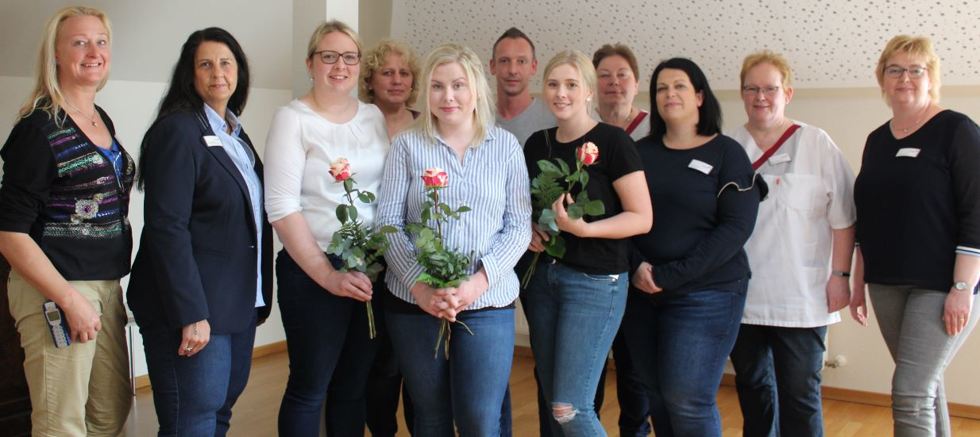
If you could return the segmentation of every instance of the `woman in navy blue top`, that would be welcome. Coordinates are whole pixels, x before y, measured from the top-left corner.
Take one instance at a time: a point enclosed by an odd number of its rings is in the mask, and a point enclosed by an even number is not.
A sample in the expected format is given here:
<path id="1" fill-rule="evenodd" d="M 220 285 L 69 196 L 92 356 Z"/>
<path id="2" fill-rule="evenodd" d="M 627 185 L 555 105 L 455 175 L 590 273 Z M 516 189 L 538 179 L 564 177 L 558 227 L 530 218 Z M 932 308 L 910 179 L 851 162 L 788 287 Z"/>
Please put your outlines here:
<path id="1" fill-rule="evenodd" d="M 753 170 L 743 149 L 732 139 L 720 134 L 721 120 L 720 107 L 699 67 L 689 59 L 675 58 L 660 63 L 652 75 L 650 94 L 655 97 L 656 111 L 651 111 L 651 135 L 636 144 L 646 172 L 656 219 L 652 232 L 633 238 L 635 248 L 632 285 L 622 328 L 636 366 L 651 390 L 651 414 L 657 436 L 688 435 L 721 436 L 720 419 L 715 400 L 725 361 L 735 341 L 744 306 L 749 269 L 743 246 L 754 228 L 763 182 L 754 180 Z"/>

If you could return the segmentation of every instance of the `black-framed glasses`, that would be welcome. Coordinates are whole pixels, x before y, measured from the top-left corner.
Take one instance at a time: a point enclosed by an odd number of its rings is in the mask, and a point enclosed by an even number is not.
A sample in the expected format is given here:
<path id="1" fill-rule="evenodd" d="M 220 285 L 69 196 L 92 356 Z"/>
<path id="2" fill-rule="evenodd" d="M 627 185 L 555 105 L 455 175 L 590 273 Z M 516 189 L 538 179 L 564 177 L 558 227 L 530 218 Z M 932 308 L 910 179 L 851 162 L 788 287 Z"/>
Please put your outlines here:
<path id="1" fill-rule="evenodd" d="M 769 86 L 765 87 L 749 86 L 743 86 L 741 90 L 743 94 L 749 96 L 753 96 L 763 94 L 768 97 L 772 97 L 776 95 L 781 87 L 777 86 Z"/>
<path id="2" fill-rule="evenodd" d="M 884 71 L 885 75 L 892 78 L 899 78 L 908 71 L 909 76 L 913 78 L 922 78 L 928 70 L 927 67 L 919 66 L 902 67 L 897 65 L 888 65 Z"/>
<path id="3" fill-rule="evenodd" d="M 345 65 L 354 65 L 358 64 L 361 56 L 359 52 L 344 52 L 342 53 L 330 50 L 323 50 L 312 53 L 315 55 L 325 64 L 331 65 L 336 63 L 342 58 Z"/>

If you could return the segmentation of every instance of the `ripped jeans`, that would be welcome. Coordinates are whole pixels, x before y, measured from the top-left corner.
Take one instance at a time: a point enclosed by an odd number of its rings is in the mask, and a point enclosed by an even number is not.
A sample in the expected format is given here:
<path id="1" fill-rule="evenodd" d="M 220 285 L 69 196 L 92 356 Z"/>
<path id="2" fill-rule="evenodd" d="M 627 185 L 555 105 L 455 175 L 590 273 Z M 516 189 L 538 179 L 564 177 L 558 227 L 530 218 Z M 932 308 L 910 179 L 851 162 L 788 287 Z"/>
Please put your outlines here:
<path id="1" fill-rule="evenodd" d="M 593 406 L 598 381 L 625 309 L 628 279 L 626 272 L 616 275 L 598 275 L 586 274 L 559 263 L 539 265 L 528 287 L 526 311 L 530 330 L 530 338 L 538 374 L 546 400 L 552 407 L 551 429 L 554 436 L 606 436 L 596 415 Z"/>

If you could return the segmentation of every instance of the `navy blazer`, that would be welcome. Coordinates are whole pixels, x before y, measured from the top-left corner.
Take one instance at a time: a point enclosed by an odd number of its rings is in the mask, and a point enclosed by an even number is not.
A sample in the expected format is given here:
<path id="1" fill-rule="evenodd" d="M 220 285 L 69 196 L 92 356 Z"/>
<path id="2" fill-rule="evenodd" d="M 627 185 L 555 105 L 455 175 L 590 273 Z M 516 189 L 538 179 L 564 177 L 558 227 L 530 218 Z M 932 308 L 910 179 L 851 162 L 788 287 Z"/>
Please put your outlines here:
<path id="1" fill-rule="evenodd" d="M 127 293 L 129 305 L 141 329 L 179 329 L 191 323 L 207 319 L 214 334 L 228 334 L 241 332 L 250 327 L 255 314 L 260 322 L 269 316 L 272 303 L 272 230 L 263 208 L 263 242 L 256 242 L 255 222 L 246 184 L 234 163 L 221 146 L 208 147 L 203 137 L 214 135 L 203 109 L 195 112 L 186 111 L 169 114 L 157 120 L 144 136 L 143 177 L 145 182 L 144 225 L 139 250 L 133 265 Z M 256 256 L 262 257 L 263 293 L 265 306 L 256 309 Z M 256 152 L 255 172 L 261 180 L 264 170 Z M 241 138 L 255 151 L 248 136 L 242 130 Z"/>

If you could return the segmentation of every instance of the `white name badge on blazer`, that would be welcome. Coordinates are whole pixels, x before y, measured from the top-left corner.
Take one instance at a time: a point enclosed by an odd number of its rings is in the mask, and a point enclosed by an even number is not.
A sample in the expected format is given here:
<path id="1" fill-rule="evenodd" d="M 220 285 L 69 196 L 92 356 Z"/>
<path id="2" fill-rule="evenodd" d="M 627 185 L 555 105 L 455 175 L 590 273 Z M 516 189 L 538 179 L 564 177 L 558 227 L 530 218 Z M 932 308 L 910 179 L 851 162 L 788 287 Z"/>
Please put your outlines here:
<path id="1" fill-rule="evenodd" d="M 902 148 L 898 150 L 895 156 L 898 157 L 903 157 L 916 158 L 920 152 L 921 149 L 917 148 Z"/>
<path id="2" fill-rule="evenodd" d="M 222 146 L 220 139 L 216 136 L 210 135 L 206 135 L 208 136 L 203 136 L 203 138 L 208 147 Z"/>
<path id="3" fill-rule="evenodd" d="M 692 159 L 689 164 L 688 167 L 695 170 L 701 172 L 706 175 L 710 174 L 713 168 L 713 166 L 705 162 L 701 161 L 697 159 Z"/>
<path id="4" fill-rule="evenodd" d="M 768 160 L 770 164 L 775 165 L 790 162 L 791 158 L 789 154 L 784 153 L 778 154 L 771 156 L 769 160 Z"/>

